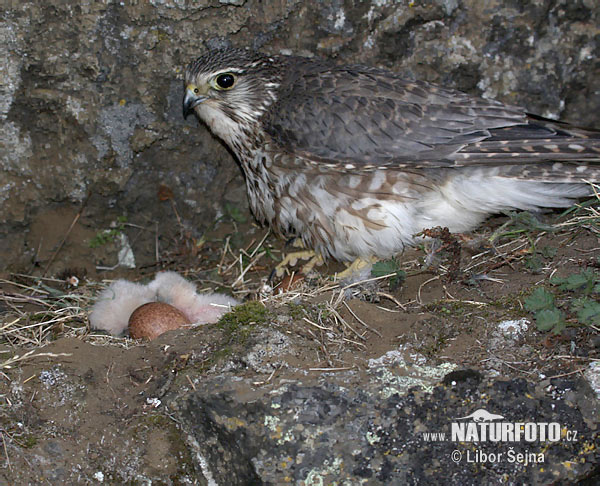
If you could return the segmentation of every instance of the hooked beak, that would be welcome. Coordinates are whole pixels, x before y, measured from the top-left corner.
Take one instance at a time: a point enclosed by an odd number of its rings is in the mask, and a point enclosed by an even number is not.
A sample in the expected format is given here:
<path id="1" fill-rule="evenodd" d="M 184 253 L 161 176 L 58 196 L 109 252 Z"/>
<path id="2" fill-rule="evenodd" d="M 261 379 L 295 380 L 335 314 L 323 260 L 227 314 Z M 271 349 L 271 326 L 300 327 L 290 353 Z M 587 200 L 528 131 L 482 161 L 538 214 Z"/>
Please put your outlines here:
<path id="1" fill-rule="evenodd" d="M 206 100 L 208 97 L 201 94 L 197 94 L 198 90 L 195 85 L 190 84 L 186 88 L 183 100 L 183 115 L 184 119 L 193 111 L 194 107 Z"/>

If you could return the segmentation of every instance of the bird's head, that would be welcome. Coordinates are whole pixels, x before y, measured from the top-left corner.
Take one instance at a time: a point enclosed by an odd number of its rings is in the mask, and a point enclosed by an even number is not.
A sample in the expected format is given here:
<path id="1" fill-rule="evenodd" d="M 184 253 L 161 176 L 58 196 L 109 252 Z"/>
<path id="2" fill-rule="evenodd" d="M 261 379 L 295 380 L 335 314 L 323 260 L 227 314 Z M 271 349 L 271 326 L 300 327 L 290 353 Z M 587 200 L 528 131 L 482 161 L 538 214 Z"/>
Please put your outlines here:
<path id="1" fill-rule="evenodd" d="M 240 49 L 223 49 L 214 51 L 200 57 L 188 65 L 185 75 L 185 91 L 183 101 L 183 113 L 184 117 L 194 112 L 212 129 L 214 133 L 227 141 L 231 137 L 230 130 L 241 127 L 248 127 L 256 123 L 264 112 L 276 99 L 277 89 L 281 81 L 277 67 L 278 59 L 252 51 Z"/>

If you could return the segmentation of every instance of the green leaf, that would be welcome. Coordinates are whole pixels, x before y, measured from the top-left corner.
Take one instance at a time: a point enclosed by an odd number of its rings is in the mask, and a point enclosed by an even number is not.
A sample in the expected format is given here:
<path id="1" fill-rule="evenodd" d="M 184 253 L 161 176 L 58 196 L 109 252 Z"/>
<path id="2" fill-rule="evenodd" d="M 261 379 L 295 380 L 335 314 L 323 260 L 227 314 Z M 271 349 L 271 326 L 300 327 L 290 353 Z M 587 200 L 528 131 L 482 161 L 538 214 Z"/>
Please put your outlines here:
<path id="1" fill-rule="evenodd" d="M 389 283 L 391 289 L 398 288 L 406 278 L 406 272 L 399 268 L 399 262 L 394 259 L 389 260 L 379 261 L 374 263 L 371 269 L 371 277 L 381 277 L 386 275 L 395 274 L 390 279 Z"/>
<path id="2" fill-rule="evenodd" d="M 397 262 L 394 260 L 386 260 L 382 261 L 379 261 L 373 264 L 371 270 L 371 276 L 376 277 L 381 277 L 385 275 L 393 274 L 399 270 Z"/>
<path id="3" fill-rule="evenodd" d="M 566 327 L 566 324 L 565 320 L 561 320 L 552 330 L 552 332 L 556 334 L 560 334 Z"/>
<path id="4" fill-rule="evenodd" d="M 541 310 L 554 308 L 554 295 L 542 287 L 540 287 L 535 289 L 529 297 L 525 298 L 524 303 L 525 309 L 532 312 L 540 311 Z"/>
<path id="5" fill-rule="evenodd" d="M 600 303 L 587 298 L 585 299 L 579 299 L 577 307 L 578 307 L 577 314 L 578 319 L 582 324 L 595 325 L 600 325 Z"/>
<path id="6" fill-rule="evenodd" d="M 576 274 L 572 274 L 565 278 L 557 277 L 550 278 L 550 284 L 557 285 L 560 290 L 565 290 L 570 291 L 577 290 L 583 287 L 588 288 L 587 292 L 591 291 L 594 285 L 597 276 L 593 270 L 588 269 Z"/>
<path id="7" fill-rule="evenodd" d="M 554 332 L 557 332 L 557 328 L 561 328 L 558 332 L 565 328 L 564 315 L 559 309 L 553 308 L 551 309 L 543 309 L 535 313 L 535 317 L 538 330 L 545 331 L 554 330 Z"/>
<path id="8" fill-rule="evenodd" d="M 97 248 L 101 246 L 105 245 L 114 241 L 119 233 L 119 231 L 114 229 L 107 229 L 97 233 L 96 236 L 91 239 L 87 245 L 91 248 Z"/>

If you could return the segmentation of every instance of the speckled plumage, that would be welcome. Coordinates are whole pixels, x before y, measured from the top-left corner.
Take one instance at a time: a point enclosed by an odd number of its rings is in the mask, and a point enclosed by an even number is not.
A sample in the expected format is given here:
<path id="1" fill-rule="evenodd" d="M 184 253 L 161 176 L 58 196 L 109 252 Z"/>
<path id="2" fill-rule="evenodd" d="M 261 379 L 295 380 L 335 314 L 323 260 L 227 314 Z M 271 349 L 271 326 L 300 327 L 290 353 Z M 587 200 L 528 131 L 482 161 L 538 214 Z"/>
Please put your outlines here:
<path id="1" fill-rule="evenodd" d="M 408 81 L 391 72 L 363 66 L 339 66 L 323 61 L 283 56 L 269 56 L 248 50 L 228 49 L 210 52 L 187 67 L 184 113 L 192 110 L 236 153 L 244 172 L 251 206 L 257 218 L 284 236 L 300 236 L 308 248 L 343 261 L 370 257 L 389 258 L 414 241 L 414 235 L 427 227 L 446 226 L 452 231 L 469 231 L 492 213 L 508 209 L 534 209 L 567 206 L 576 198 L 591 194 L 591 187 L 583 181 L 600 182 L 600 133 L 529 115 L 523 109 L 417 81 Z M 221 90 L 217 80 L 222 73 L 234 76 L 233 86 Z"/>

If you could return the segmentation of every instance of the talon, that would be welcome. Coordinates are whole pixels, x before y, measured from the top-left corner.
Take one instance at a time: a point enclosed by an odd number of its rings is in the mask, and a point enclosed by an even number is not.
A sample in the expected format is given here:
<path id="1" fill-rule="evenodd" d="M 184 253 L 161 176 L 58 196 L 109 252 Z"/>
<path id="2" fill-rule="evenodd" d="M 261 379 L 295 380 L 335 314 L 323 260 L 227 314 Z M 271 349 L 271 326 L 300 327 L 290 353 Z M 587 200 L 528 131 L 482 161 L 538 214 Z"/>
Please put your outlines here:
<path id="1" fill-rule="evenodd" d="M 294 252 L 287 254 L 282 261 L 275 267 L 274 271 L 277 277 L 281 277 L 285 274 L 287 267 L 291 267 L 295 266 L 300 259 L 304 260 L 308 259 L 312 260 L 312 259 L 316 258 L 315 252 L 311 250 L 306 250 L 302 251 Z"/>
<path id="2" fill-rule="evenodd" d="M 370 257 L 362 258 L 359 257 L 352 262 L 346 269 L 341 272 L 337 273 L 334 278 L 336 280 L 343 280 L 351 277 L 355 274 L 359 272 L 368 266 L 370 266 L 378 261 L 378 258 L 374 257 Z"/>
<path id="3" fill-rule="evenodd" d="M 324 260 L 321 254 L 316 254 L 304 265 L 302 266 L 301 273 L 305 275 L 307 275 L 313 270 L 315 266 L 321 266 L 324 262 Z"/>
<path id="4" fill-rule="evenodd" d="M 293 237 L 286 240 L 284 247 L 285 249 L 292 248 L 306 249 L 302 239 L 299 237 Z"/>

